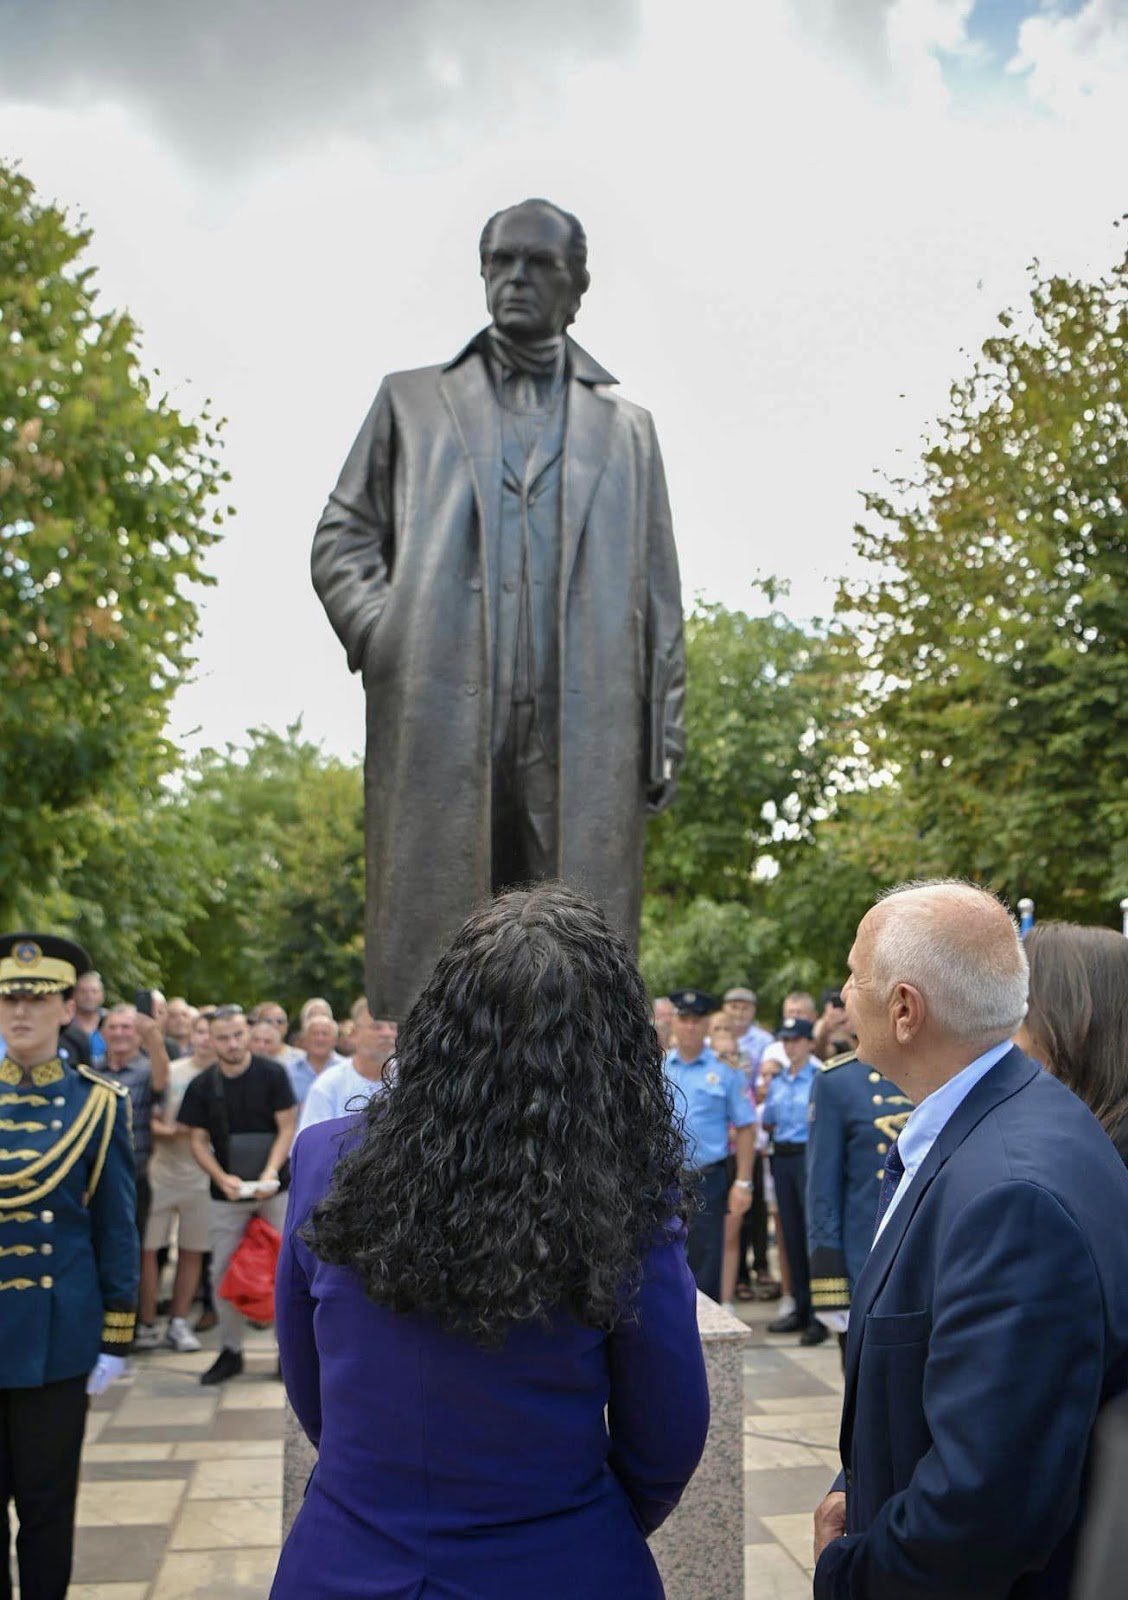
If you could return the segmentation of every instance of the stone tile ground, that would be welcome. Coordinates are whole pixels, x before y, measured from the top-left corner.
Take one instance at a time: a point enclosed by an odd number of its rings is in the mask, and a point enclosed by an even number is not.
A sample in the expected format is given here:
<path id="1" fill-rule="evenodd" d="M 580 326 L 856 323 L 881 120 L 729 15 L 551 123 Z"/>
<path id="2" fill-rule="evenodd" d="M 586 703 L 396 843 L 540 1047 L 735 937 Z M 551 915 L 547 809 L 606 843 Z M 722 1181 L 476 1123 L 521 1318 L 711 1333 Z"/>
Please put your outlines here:
<path id="1" fill-rule="evenodd" d="M 282 1387 L 275 1377 L 275 1353 L 269 1332 L 248 1337 L 246 1374 L 217 1391 L 199 1387 L 198 1375 L 215 1357 L 211 1348 L 191 1357 L 159 1352 L 133 1357 L 133 1376 L 94 1402 L 87 1435 L 79 1500 L 75 1577 L 70 1600 L 265 1600 L 278 1553 L 281 1511 Z M 808 1600 L 811 1590 L 811 1512 L 838 1470 L 834 1450 L 842 1385 L 835 1342 L 804 1352 L 793 1337 L 774 1339 L 763 1331 L 774 1306 L 740 1308 L 754 1335 L 745 1357 L 746 1600 Z"/>

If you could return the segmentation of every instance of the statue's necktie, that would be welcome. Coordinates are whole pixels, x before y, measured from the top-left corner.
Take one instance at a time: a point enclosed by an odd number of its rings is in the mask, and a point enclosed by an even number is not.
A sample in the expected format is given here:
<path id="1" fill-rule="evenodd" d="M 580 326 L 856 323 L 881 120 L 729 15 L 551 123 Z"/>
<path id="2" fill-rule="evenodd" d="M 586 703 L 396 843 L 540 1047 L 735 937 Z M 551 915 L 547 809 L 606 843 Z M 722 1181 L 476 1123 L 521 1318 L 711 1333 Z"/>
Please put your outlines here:
<path id="1" fill-rule="evenodd" d="M 887 1151 L 879 1195 L 875 1226 L 875 1239 L 899 1185 L 905 1173 L 905 1169 L 896 1140 Z"/>

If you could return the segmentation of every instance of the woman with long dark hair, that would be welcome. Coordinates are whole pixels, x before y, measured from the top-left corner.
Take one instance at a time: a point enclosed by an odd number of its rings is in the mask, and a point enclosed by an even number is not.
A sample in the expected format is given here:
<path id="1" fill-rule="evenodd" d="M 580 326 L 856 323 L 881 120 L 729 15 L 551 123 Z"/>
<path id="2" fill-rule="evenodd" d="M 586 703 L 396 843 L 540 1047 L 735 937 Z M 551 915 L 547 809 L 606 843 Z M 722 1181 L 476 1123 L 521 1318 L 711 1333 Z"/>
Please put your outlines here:
<path id="1" fill-rule="evenodd" d="M 674 1509 L 704 1446 L 709 1407 L 692 1282 L 684 1256 L 683 1147 L 644 988 L 625 946 L 591 902 L 557 885 L 504 895 L 466 922 L 399 1032 L 394 1085 L 360 1114 L 307 1128 L 293 1149 L 291 1201 L 277 1283 L 277 1330 L 288 1394 L 320 1457 L 274 1578 L 272 1600 L 662 1600 L 663 1590 L 645 1538 Z"/>
<path id="2" fill-rule="evenodd" d="M 1015 1041 L 1067 1085 L 1097 1116 L 1123 1158 L 1128 1164 L 1128 939 L 1110 929 L 1049 921 L 1035 926 L 1024 940 L 1030 970 L 1029 1011 Z"/>

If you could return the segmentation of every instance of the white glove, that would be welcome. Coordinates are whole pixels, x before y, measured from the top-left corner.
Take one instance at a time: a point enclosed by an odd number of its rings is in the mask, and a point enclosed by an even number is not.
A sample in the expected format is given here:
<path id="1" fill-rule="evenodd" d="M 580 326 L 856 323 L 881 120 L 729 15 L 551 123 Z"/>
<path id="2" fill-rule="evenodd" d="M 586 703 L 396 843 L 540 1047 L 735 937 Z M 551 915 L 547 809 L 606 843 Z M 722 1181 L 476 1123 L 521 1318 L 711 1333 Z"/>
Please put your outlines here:
<path id="1" fill-rule="evenodd" d="M 849 1314 L 848 1309 L 821 1311 L 815 1313 L 816 1319 L 833 1334 L 842 1334 L 848 1332 Z"/>
<path id="2" fill-rule="evenodd" d="M 103 1393 L 109 1385 L 124 1373 L 126 1366 L 125 1358 L 102 1353 L 98 1356 L 95 1366 L 89 1375 L 86 1390 L 87 1395 L 95 1396 Z"/>

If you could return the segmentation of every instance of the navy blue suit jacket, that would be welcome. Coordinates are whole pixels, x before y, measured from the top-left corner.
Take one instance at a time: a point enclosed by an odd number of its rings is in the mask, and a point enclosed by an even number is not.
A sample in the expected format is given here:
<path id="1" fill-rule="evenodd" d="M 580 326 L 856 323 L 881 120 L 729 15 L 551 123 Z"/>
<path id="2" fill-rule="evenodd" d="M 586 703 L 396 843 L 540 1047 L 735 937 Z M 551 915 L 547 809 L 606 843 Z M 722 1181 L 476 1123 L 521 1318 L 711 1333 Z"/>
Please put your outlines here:
<path id="1" fill-rule="evenodd" d="M 696 1316 L 696 1293 L 681 1239 L 672 1235 L 648 1252 L 635 1319 L 625 1319 L 609 1334 L 555 1314 L 547 1326 L 515 1325 L 500 1350 L 485 1350 L 422 1316 L 395 1313 L 368 1300 L 354 1271 L 320 1262 L 294 1233 L 330 1184 L 342 1141 L 359 1122 L 352 1116 L 305 1128 L 292 1151 L 292 1188 L 275 1295 L 278 1337 L 286 1388 L 302 1426 L 321 1454 L 282 1555 L 271 1596 L 277 1600 L 524 1600 L 661 1600 L 663 1589 L 645 1538 L 674 1508 L 701 1455 L 708 1423 L 708 1397 Z"/>
<path id="2" fill-rule="evenodd" d="M 815 1571 L 815 1600 L 1067 1600 L 1095 1424 L 1100 1408 L 1128 1388 L 1128 1172 L 1099 1125 L 1079 1099 L 1014 1048 L 972 1090 L 942 1132 L 877 1241 L 855 1287 L 850 1320 L 841 1443 L 847 1498 L 847 1535 L 826 1548 Z"/>

